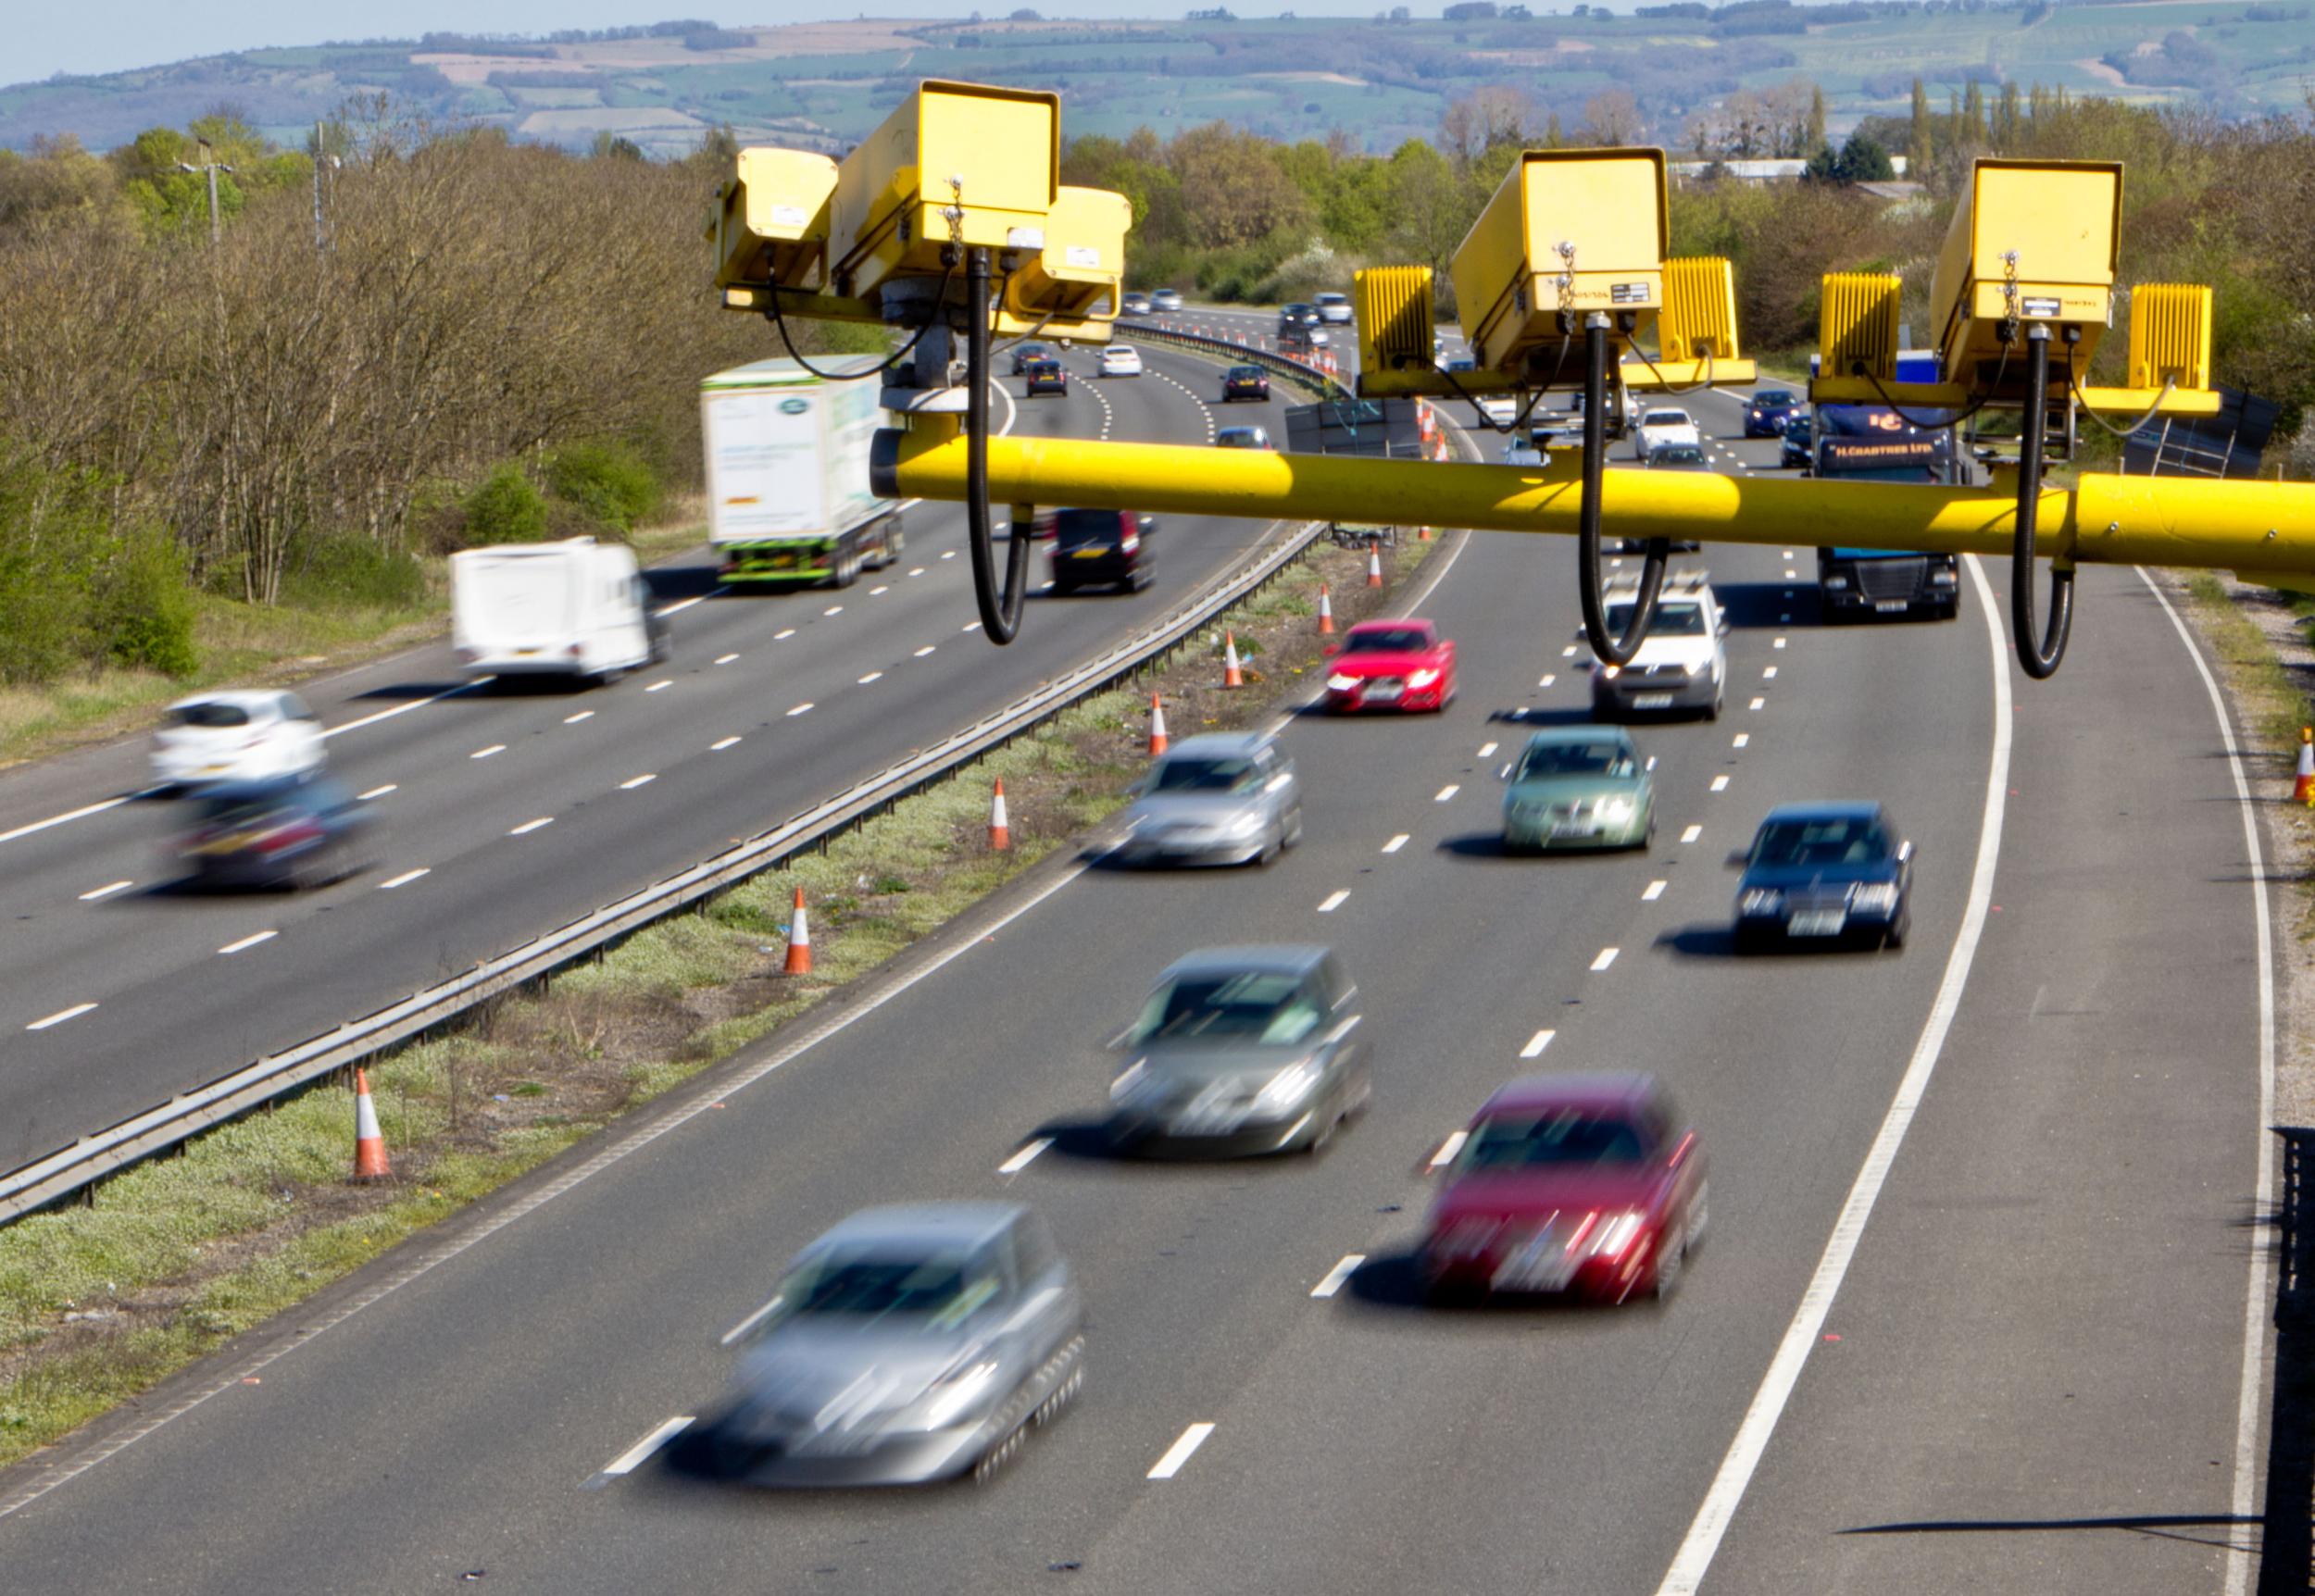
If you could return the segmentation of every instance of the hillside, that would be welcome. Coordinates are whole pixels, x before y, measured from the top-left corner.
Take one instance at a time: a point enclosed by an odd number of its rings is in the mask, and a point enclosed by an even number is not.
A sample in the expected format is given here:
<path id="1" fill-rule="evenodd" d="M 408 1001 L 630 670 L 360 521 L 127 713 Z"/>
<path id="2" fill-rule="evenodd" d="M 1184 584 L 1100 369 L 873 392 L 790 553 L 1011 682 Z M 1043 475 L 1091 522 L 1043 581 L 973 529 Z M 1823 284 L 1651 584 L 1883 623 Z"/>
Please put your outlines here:
<path id="1" fill-rule="evenodd" d="M 1693 116 L 1731 94 L 1810 78 L 1824 90 L 1836 134 L 1865 115 L 1904 113 L 1916 75 L 1938 102 L 1972 81 L 2037 82 L 2084 94 L 2192 105 L 2233 118 L 2300 108 L 2315 56 L 2315 4 L 2120 0 L 2108 4 L 1858 4 L 1803 6 L 1754 0 L 1713 9 L 1691 3 L 1641 6 L 1648 15 L 1607 15 L 1576 4 L 1566 16 L 1517 6 L 1453 6 L 1468 20 L 1320 19 L 926 23 L 869 20 L 724 30 L 683 22 L 512 42 L 445 36 L 251 51 L 99 77 L 65 77 L 0 89 L 0 147 L 27 148 L 37 136 L 69 133 L 99 149 L 230 104 L 261 131 L 288 144 L 353 95 L 383 94 L 431 115 L 503 128 L 521 139 L 583 146 L 606 131 L 657 155 L 693 147 L 707 128 L 728 122 L 744 141 L 841 148 L 866 132 L 914 79 L 939 76 L 1060 89 L 1072 134 L 1173 130 L 1219 118 L 1278 140 L 1321 136 L 1338 127 L 1372 151 L 1436 131 L 1447 103 L 1488 84 L 1510 84 L 1573 128 L 1603 90 L 1629 90 L 1652 139 L 1679 143 Z"/>

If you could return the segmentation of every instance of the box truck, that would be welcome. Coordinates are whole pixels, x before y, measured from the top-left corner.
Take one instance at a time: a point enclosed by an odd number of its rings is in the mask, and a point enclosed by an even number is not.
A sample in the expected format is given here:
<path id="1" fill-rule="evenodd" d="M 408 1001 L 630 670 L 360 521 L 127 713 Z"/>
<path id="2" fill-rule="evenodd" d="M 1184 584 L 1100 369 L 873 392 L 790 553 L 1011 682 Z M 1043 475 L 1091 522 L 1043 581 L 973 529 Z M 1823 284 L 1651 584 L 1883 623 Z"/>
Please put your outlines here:
<path id="1" fill-rule="evenodd" d="M 451 555 L 455 655 L 461 666 L 479 676 L 557 675 L 608 680 L 668 655 L 667 622 L 656 615 L 632 548 L 584 536 L 558 542 L 496 545 L 462 551 Z"/>
<path id="2" fill-rule="evenodd" d="M 869 484 L 869 447 L 878 428 L 895 424 L 879 405 L 878 355 L 822 356 L 814 364 L 850 380 L 820 379 L 792 359 L 772 358 L 717 374 L 703 380 L 701 404 L 711 535 L 725 583 L 848 587 L 863 569 L 888 567 L 899 559 L 904 544 L 899 507 L 872 496 Z"/>

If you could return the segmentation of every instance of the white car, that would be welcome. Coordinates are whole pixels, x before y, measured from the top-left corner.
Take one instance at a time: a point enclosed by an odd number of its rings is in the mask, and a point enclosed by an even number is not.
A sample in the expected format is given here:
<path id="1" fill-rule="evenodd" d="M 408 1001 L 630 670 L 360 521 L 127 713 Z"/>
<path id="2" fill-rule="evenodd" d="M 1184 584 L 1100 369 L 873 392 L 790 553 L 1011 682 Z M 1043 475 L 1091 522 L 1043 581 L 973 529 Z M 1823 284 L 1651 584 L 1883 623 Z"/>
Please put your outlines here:
<path id="1" fill-rule="evenodd" d="M 1667 444 L 1681 443 L 1701 447 L 1703 441 L 1696 422 L 1686 410 L 1658 406 L 1644 411 L 1633 430 L 1635 440 L 1635 456 L 1645 463 L 1655 450 Z"/>
<path id="2" fill-rule="evenodd" d="M 1519 418 L 1520 403 L 1514 395 L 1495 395 L 1475 399 L 1475 405 L 1488 422 L 1498 428 L 1508 427 Z"/>
<path id="3" fill-rule="evenodd" d="M 1354 321 L 1353 305 L 1347 295 L 1338 293 L 1322 293 L 1315 295 L 1312 302 L 1322 321 L 1329 324 L 1345 324 Z"/>
<path id="4" fill-rule="evenodd" d="M 166 724 L 155 736 L 150 766 L 156 783 L 171 788 L 194 788 L 217 783 L 297 775 L 321 768 L 325 756 L 322 729 L 316 715 L 293 692 L 269 691 L 223 691 L 181 701 L 168 708 Z"/>
<path id="5" fill-rule="evenodd" d="M 1689 571 L 1667 576 L 1647 635 L 1632 662 L 1620 667 L 1595 660 L 1591 667 L 1592 710 L 1598 720 L 1616 720 L 1638 714 L 1692 712 L 1715 720 L 1722 705 L 1727 667 L 1724 639 L 1730 626 L 1704 571 Z M 1606 624 L 1610 633 L 1620 633 L 1629 624 L 1637 581 L 1611 582 L 1604 593 Z"/>
<path id="6" fill-rule="evenodd" d="M 1143 374 L 1143 363 L 1138 351 L 1132 347 L 1124 345 L 1112 345 L 1101 350 L 1098 361 L 1097 375 L 1101 377 L 1126 376 L 1139 377 Z"/>

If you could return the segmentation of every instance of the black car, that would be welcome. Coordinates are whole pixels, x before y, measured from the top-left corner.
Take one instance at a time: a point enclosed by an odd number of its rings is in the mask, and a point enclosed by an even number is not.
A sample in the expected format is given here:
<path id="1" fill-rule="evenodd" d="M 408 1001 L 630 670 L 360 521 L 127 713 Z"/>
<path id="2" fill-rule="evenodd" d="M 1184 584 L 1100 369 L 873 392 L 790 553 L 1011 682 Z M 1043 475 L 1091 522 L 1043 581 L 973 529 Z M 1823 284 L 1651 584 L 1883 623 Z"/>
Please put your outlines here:
<path id="1" fill-rule="evenodd" d="M 1055 595 L 1069 595 L 1082 587 L 1105 585 L 1137 592 L 1149 586 L 1154 575 L 1146 539 L 1157 529 L 1154 517 L 1129 510 L 1063 508 L 1055 513 L 1052 580 Z"/>
<path id="2" fill-rule="evenodd" d="M 1225 403 L 1242 399 L 1267 400 L 1270 395 L 1270 379 L 1266 368 L 1249 364 L 1230 367 L 1225 373 L 1221 398 Z"/>
<path id="3" fill-rule="evenodd" d="M 1791 391 L 1780 389 L 1762 389 L 1755 392 L 1747 406 L 1745 423 L 1745 435 L 1747 439 L 1782 435 L 1790 418 L 1799 411 L 1799 398 Z"/>
<path id="4" fill-rule="evenodd" d="M 1032 340 L 1014 345 L 1012 351 L 1011 374 L 1017 376 L 1024 375 L 1031 364 L 1040 360 L 1057 360 L 1057 353 L 1050 344 Z"/>
<path id="5" fill-rule="evenodd" d="M 1813 464 L 1813 418 L 1806 410 L 1796 410 L 1789 418 L 1783 431 L 1780 454 L 1780 467 L 1808 468 Z"/>
<path id="6" fill-rule="evenodd" d="M 180 841 L 177 851 L 194 885 L 205 888 L 247 886 L 294 888 L 323 885 L 358 872 L 368 867 L 371 811 L 332 779 L 316 772 L 301 776 L 219 784 L 201 792 L 192 828 Z"/>
<path id="7" fill-rule="evenodd" d="M 1651 469 L 1696 471 L 1709 471 L 1711 467 L 1701 447 L 1696 444 L 1670 443 L 1660 445 L 1649 452 L 1645 464 Z"/>
<path id="8" fill-rule="evenodd" d="M 1774 947 L 1859 943 L 1899 949 L 1909 930 L 1912 845 L 1899 838 L 1886 812 L 1875 802 L 1779 804 L 1764 818 L 1748 851 L 1731 855 L 1730 865 L 1744 871 L 1736 898 L 1733 941 L 1739 954 Z"/>
<path id="9" fill-rule="evenodd" d="M 1057 358 L 1044 358 L 1031 361 L 1026 368 L 1026 396 L 1035 396 L 1041 393 L 1054 393 L 1066 395 L 1068 389 L 1068 372 Z"/>
<path id="10" fill-rule="evenodd" d="M 1317 307 L 1311 304 L 1295 303 L 1286 305 L 1281 309 L 1279 324 L 1282 332 L 1303 328 L 1314 328 L 1321 324 L 1322 318 Z"/>

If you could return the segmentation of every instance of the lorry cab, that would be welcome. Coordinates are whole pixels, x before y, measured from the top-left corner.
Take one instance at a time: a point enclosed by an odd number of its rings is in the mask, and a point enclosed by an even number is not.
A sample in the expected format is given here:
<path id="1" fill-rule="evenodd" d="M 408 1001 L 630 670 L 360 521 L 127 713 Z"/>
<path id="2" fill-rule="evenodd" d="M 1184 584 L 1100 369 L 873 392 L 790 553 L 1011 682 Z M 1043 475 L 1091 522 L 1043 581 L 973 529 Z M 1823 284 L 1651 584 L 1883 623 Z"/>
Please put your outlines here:
<path id="1" fill-rule="evenodd" d="M 463 551 L 451 555 L 454 642 L 457 662 L 470 673 L 496 677 L 533 675 L 609 680 L 668 655 L 667 623 L 653 613 L 650 592 L 631 548 L 584 536 L 553 542 L 499 545 Z"/>

